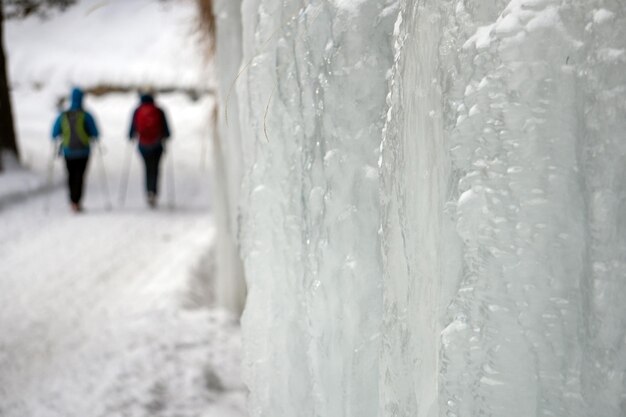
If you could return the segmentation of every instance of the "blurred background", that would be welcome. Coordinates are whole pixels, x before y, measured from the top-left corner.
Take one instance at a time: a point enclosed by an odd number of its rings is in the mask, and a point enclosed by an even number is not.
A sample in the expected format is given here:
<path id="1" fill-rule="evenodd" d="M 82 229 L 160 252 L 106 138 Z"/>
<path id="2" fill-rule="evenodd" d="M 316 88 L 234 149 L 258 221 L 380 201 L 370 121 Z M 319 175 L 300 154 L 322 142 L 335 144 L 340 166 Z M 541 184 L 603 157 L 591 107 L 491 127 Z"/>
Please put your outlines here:
<path id="1" fill-rule="evenodd" d="M 214 94 L 211 47 L 198 3 L 192 0 L 54 0 L 30 1 L 4 0 L 2 26 L 4 52 L 1 63 L 7 78 L 0 86 L 2 95 L 0 209 L 0 416 L 244 416 L 245 391 L 240 374 L 240 343 L 239 310 L 218 308 L 215 292 L 215 230 L 211 184 Z M 100 131 L 99 145 L 92 147 L 86 177 L 83 214 L 69 211 L 64 162 L 51 142 L 51 127 L 60 110 L 67 108 L 71 88 L 80 86 L 85 92 L 84 108 L 93 115 Z M 132 115 L 139 102 L 139 91 L 150 91 L 167 116 L 172 135 L 161 162 L 159 206 L 151 211 L 145 201 L 143 164 L 135 145 L 127 139 Z M 11 109 L 5 104 L 10 90 Z"/>

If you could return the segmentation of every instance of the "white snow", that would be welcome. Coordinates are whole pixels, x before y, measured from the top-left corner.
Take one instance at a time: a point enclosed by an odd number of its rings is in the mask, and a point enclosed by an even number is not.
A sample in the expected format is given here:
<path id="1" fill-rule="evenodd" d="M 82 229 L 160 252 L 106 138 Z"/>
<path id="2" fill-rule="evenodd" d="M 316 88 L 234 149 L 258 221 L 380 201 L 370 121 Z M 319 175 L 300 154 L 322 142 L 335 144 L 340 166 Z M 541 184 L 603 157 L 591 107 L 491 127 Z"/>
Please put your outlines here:
<path id="1" fill-rule="evenodd" d="M 16 159 L 13 154 L 6 152 L 1 157 L 3 158 L 2 165 L 4 170 L 0 184 L 0 207 L 11 202 L 19 200 L 27 197 L 33 193 L 44 190 L 47 184 L 44 178 L 23 167 Z"/>
<path id="2" fill-rule="evenodd" d="M 78 6 L 43 23 L 36 19 L 8 23 L 6 38 L 13 88 L 12 94 L 23 167 L 12 164 L 0 176 L 0 413 L 4 417 L 38 416 L 91 417 L 165 415 L 204 417 L 244 417 L 246 391 L 240 377 L 240 331 L 237 317 L 212 307 L 215 229 L 208 175 L 211 158 L 210 146 L 212 97 L 205 95 L 194 101 L 181 91 L 157 95 L 157 100 L 165 109 L 174 135 L 162 162 L 160 207 L 152 212 L 146 206 L 143 193 L 143 174 L 139 155 L 126 139 L 131 113 L 139 100 L 135 92 L 86 97 L 85 105 L 94 115 L 101 131 L 101 155 L 95 147 L 88 167 L 84 214 L 74 215 L 68 210 L 63 161 L 57 158 L 50 166 L 52 150 L 49 134 L 57 112 L 56 103 L 75 83 L 87 87 L 101 84 L 129 86 L 139 84 L 184 89 L 209 85 L 199 70 L 205 62 L 194 41 L 193 3 L 184 1 L 162 2 L 137 1 L 123 2 L 83 0 Z M 127 198 L 119 195 L 130 160 Z"/>
<path id="3" fill-rule="evenodd" d="M 153 1 L 149 0 L 115 1 L 111 0 L 81 0 L 77 5 L 60 14 L 52 13 L 50 18 L 43 21 L 36 17 L 21 21 L 9 21 L 6 25 L 6 42 L 9 53 L 9 69 L 14 87 L 52 87 L 56 94 L 64 94 L 69 86 L 76 84 L 84 86 L 107 85 L 206 88 L 211 80 L 206 69 L 206 61 L 197 56 L 201 43 L 197 31 L 194 0 Z"/>

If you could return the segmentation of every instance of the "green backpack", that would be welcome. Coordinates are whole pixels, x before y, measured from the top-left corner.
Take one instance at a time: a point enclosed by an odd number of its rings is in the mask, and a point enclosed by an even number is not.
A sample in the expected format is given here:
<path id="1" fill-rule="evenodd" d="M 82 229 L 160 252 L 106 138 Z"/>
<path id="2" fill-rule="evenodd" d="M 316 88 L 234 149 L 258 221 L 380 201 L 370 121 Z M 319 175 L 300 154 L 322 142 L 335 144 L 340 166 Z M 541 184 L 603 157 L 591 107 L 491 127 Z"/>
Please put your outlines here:
<path id="1" fill-rule="evenodd" d="M 85 129 L 85 112 L 81 110 L 70 110 L 63 113 L 61 122 L 62 142 L 62 146 L 67 149 L 78 150 L 89 148 L 89 136 Z"/>

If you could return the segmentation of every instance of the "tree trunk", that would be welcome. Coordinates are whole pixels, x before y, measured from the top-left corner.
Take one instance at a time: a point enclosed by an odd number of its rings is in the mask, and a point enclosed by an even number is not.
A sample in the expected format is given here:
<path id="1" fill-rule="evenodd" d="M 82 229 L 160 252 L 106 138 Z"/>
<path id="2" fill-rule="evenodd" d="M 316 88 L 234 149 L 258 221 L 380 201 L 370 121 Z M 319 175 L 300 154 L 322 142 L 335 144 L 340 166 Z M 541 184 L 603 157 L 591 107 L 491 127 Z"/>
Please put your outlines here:
<path id="1" fill-rule="evenodd" d="M 9 91 L 9 87 L 4 48 L 3 24 L 4 19 L 2 7 L 0 7 L 0 151 L 7 150 L 15 154 L 16 158 L 19 156 L 14 127 L 12 111 Z M 0 171 L 2 168 L 2 163 L 0 157 Z"/>

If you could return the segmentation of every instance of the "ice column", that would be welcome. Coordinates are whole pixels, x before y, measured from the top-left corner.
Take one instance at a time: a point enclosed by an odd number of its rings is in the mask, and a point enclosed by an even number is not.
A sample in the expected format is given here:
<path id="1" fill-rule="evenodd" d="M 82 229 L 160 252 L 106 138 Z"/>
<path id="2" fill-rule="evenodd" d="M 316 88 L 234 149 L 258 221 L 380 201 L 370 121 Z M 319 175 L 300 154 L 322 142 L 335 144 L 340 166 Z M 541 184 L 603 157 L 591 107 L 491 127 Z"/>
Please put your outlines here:
<path id="1" fill-rule="evenodd" d="M 587 406 L 587 415 L 626 416 L 626 302 L 626 189 L 626 9 L 623 2 L 603 1 L 587 3 L 581 0 L 574 3 L 584 11 L 579 23 L 582 28 L 579 32 L 583 45 L 577 58 L 577 68 L 581 84 L 580 101 L 581 110 L 578 122 L 579 135 L 584 144 L 580 157 L 583 162 L 581 169 L 584 180 L 587 224 L 586 231 L 587 243 L 585 278 L 582 284 L 585 299 L 582 308 L 585 326 L 580 336 L 583 342 L 582 383 L 583 396 Z"/>
<path id="2" fill-rule="evenodd" d="M 240 314 L 243 310 L 246 292 L 242 262 L 237 239 L 239 227 L 238 222 L 240 192 L 243 172 L 242 163 L 241 137 L 239 125 L 239 103 L 234 88 L 234 83 L 239 70 L 242 54 L 241 0 L 213 0 L 213 10 L 215 15 L 216 33 L 215 57 L 217 81 L 217 106 L 215 110 L 215 128 L 213 139 L 214 171 L 212 176 L 214 193 L 214 212 L 217 230 L 216 251 L 216 300 L 218 304 L 236 314 Z"/>
<path id="3" fill-rule="evenodd" d="M 448 11 L 441 0 L 404 2 L 395 27 L 395 63 L 390 84 L 389 109 L 384 135 L 381 170 L 384 295 L 384 338 L 381 367 L 381 416 L 438 416 L 439 345 L 442 302 L 438 301 L 444 285 L 443 276 L 456 280 L 461 266 L 460 242 L 454 230 L 449 204 L 451 172 L 449 133 L 444 130 L 448 121 L 444 104 L 444 86 L 449 82 L 446 67 L 453 47 L 442 42 Z"/>
<path id="4" fill-rule="evenodd" d="M 615 2 L 515 1 L 404 1 L 396 28 L 396 62 L 391 80 L 390 110 L 384 138 L 382 174 L 383 200 L 384 341 L 381 368 L 384 415 L 439 416 L 624 416 L 626 312 L 624 306 L 626 249 L 624 228 L 626 191 L 624 174 L 625 142 L 618 138 L 626 120 L 624 7 Z"/>
<path id="5" fill-rule="evenodd" d="M 626 8 L 615 0 L 313 0 L 309 1 L 243 0 L 243 57 L 238 85 L 243 167 L 241 245 L 250 294 L 244 315 L 246 379 L 251 388 L 251 416 L 527 417 L 531 416 L 620 417 L 626 415 L 626 145 Z"/>
<path id="6" fill-rule="evenodd" d="M 391 34 L 396 13 L 393 3 L 379 0 L 339 1 L 306 1 L 246 0 L 243 4 L 244 51 L 243 72 L 238 84 L 240 89 L 245 165 L 243 234 L 242 239 L 249 295 L 243 322 L 246 348 L 247 383 L 252 387 L 250 402 L 252 416 L 280 417 L 305 416 L 376 416 L 378 412 L 378 367 L 382 306 L 378 159 L 387 90 L 386 75 L 392 64 Z"/>

